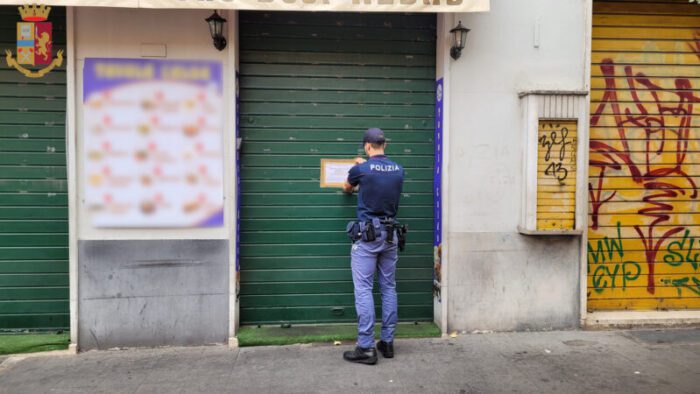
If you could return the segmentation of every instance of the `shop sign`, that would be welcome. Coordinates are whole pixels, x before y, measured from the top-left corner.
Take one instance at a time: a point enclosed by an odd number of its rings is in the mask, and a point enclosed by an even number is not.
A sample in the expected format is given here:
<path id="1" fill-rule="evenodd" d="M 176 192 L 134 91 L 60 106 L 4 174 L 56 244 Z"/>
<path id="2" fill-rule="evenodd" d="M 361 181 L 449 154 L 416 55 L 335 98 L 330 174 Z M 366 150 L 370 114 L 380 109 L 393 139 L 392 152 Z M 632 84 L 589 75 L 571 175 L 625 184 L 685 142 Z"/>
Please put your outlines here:
<path id="1" fill-rule="evenodd" d="M 158 8 L 171 9 L 175 8 L 208 9 L 263 10 L 272 11 L 332 11 L 355 12 L 480 12 L 489 11 L 489 0 L 45 0 L 46 4 L 66 6 L 89 6 L 135 8 Z"/>
<path id="2" fill-rule="evenodd" d="M 17 32 L 16 59 L 10 50 L 5 50 L 7 66 L 14 68 L 29 78 L 41 78 L 56 67 L 60 67 L 63 61 L 62 50 L 58 50 L 56 58 L 52 58 L 52 23 L 47 21 L 51 8 L 44 5 L 28 5 L 18 7 L 22 21 L 17 23 Z M 23 65 L 34 67 L 39 66 L 46 66 L 37 70 L 32 70 L 24 67 Z"/>

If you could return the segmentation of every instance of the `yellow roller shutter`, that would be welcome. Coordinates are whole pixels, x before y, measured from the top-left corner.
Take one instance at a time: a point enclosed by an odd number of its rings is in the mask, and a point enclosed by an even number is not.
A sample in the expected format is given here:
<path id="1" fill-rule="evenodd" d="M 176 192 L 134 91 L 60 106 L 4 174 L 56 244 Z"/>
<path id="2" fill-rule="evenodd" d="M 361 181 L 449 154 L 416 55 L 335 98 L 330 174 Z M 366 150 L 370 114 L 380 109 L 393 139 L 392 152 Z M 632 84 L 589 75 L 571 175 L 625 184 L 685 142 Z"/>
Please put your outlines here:
<path id="1" fill-rule="evenodd" d="M 677 1 L 594 1 L 591 82 L 590 155 L 589 177 L 588 310 L 655 309 L 700 309 L 700 5 Z"/>

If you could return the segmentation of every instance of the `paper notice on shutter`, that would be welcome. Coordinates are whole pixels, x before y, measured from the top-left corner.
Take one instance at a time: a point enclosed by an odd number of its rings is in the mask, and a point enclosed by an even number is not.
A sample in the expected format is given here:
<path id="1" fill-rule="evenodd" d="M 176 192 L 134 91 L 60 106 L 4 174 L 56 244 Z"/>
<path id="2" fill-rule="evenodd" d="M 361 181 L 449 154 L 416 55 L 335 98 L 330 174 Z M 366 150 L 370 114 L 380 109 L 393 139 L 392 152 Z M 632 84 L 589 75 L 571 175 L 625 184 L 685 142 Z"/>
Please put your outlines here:
<path id="1" fill-rule="evenodd" d="M 321 168 L 320 185 L 321 188 L 342 188 L 348 176 L 348 172 L 355 164 L 354 159 L 341 160 L 335 159 L 321 159 L 320 170 Z"/>

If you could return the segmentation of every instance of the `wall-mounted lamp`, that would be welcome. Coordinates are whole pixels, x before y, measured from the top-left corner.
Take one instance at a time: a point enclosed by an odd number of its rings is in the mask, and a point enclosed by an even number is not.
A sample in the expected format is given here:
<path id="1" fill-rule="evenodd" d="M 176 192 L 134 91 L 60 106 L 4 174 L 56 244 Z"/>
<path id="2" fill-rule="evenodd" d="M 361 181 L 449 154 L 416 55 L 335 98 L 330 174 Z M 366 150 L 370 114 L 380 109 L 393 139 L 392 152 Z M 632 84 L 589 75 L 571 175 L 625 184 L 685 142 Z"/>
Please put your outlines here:
<path id="1" fill-rule="evenodd" d="M 214 47 L 219 50 L 223 50 L 226 46 L 227 42 L 223 34 L 223 27 L 226 20 L 219 15 L 216 10 L 212 15 L 205 19 L 209 26 L 211 36 L 213 40 Z"/>
<path id="2" fill-rule="evenodd" d="M 461 23 L 461 21 L 459 21 L 458 25 L 450 31 L 452 34 L 452 46 L 450 52 L 451 57 L 456 60 L 461 56 L 461 51 L 465 46 L 466 39 L 467 33 L 471 30 L 464 27 Z"/>

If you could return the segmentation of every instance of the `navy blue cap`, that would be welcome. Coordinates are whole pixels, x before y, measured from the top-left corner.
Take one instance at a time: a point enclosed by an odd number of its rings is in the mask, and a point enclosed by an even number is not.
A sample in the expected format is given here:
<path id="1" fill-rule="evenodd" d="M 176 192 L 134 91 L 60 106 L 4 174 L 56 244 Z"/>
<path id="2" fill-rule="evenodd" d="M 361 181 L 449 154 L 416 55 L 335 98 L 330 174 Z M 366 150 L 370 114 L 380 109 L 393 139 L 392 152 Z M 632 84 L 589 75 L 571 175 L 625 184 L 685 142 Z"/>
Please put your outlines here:
<path id="1" fill-rule="evenodd" d="M 383 143 L 386 141 L 384 133 L 381 129 L 377 128 L 370 128 L 365 131 L 363 140 L 363 144 L 366 143 Z"/>

